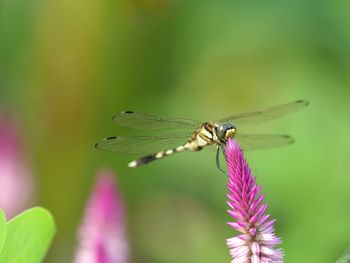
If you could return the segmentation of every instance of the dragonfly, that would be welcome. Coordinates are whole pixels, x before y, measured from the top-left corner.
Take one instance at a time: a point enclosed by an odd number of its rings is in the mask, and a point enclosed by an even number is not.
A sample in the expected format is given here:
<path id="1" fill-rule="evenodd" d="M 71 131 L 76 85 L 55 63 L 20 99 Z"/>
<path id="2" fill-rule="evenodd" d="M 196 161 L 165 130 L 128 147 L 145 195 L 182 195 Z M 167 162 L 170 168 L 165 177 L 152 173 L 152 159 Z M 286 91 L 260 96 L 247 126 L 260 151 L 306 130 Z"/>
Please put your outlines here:
<path id="1" fill-rule="evenodd" d="M 180 118 L 159 116 L 147 113 L 142 113 L 131 111 L 124 111 L 114 116 L 112 120 L 120 126 L 143 132 L 150 132 L 154 134 L 140 136 L 136 135 L 107 137 L 96 144 L 95 147 L 102 150 L 113 152 L 129 154 L 145 154 L 144 156 L 129 163 L 128 166 L 132 168 L 138 167 L 174 154 L 186 151 L 199 151 L 207 147 L 212 146 L 216 147 L 216 166 L 222 171 L 219 160 L 220 150 L 225 154 L 225 146 L 229 138 L 236 140 L 243 150 L 262 149 L 282 146 L 291 144 L 295 141 L 291 136 L 279 134 L 260 134 L 240 133 L 239 127 L 249 124 L 257 124 L 261 123 L 282 117 L 290 113 L 295 112 L 307 106 L 310 102 L 303 100 L 295 101 L 261 110 L 238 114 L 215 121 L 203 122 L 186 118 Z M 155 135 L 156 132 L 163 133 L 160 135 Z"/>

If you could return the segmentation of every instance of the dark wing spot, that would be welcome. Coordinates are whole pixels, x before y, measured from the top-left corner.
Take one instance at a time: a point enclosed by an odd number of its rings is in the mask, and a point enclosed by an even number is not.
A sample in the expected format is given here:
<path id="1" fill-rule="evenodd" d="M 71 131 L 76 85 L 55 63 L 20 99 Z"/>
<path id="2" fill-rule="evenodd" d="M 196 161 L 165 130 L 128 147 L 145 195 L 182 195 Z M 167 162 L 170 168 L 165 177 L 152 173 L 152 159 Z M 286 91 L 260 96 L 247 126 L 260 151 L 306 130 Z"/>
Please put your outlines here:
<path id="1" fill-rule="evenodd" d="M 309 105 L 309 101 L 303 100 L 298 100 L 294 103 L 303 104 L 306 106 Z"/>
<path id="2" fill-rule="evenodd" d="M 116 139 L 118 137 L 114 136 L 112 137 L 108 137 L 104 140 Z"/>
<path id="3" fill-rule="evenodd" d="M 293 140 L 295 139 L 288 135 L 283 135 L 283 139 L 284 138 L 289 140 L 291 144 L 294 143 L 295 140 Z"/>
<path id="4" fill-rule="evenodd" d="M 131 114 L 135 112 L 132 111 L 124 111 L 120 114 Z"/>

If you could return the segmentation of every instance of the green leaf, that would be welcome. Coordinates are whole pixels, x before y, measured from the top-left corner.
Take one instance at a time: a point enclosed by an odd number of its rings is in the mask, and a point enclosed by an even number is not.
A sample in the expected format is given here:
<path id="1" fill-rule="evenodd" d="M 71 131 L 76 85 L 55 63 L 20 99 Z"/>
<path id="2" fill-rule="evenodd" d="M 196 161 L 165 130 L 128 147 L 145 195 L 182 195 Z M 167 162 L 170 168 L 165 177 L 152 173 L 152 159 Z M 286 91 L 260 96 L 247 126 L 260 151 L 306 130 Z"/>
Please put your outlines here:
<path id="1" fill-rule="evenodd" d="M 7 225 L 6 218 L 4 213 L 0 208 L 0 254 L 2 250 L 5 242 L 7 230 Z"/>
<path id="2" fill-rule="evenodd" d="M 0 262 L 5 263 L 38 263 L 42 261 L 47 251 L 55 232 L 55 227 L 54 220 L 50 212 L 45 209 L 39 207 L 35 207 L 27 210 L 17 216 L 10 221 L 7 226 L 7 233 L 5 245 L 0 255 Z"/>

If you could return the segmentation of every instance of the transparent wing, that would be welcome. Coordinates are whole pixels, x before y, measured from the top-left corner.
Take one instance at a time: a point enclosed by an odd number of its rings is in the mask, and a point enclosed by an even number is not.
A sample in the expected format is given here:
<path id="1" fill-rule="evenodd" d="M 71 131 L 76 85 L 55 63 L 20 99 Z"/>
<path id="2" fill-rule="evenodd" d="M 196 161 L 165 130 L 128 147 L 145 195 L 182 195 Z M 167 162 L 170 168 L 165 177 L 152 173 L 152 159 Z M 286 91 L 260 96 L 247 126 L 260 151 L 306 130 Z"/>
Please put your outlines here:
<path id="1" fill-rule="evenodd" d="M 273 107 L 268 108 L 264 110 L 238 114 L 223 119 L 218 122 L 223 123 L 227 123 L 225 122 L 236 124 L 238 125 L 243 124 L 256 124 L 267 121 L 275 119 L 299 110 L 307 106 L 310 102 L 303 100 L 300 100 L 292 102 Z"/>
<path id="2" fill-rule="evenodd" d="M 337 263 L 349 263 L 350 261 L 350 246 L 348 246 L 345 250 L 341 256 L 336 262 Z"/>
<path id="3" fill-rule="evenodd" d="M 294 139 L 288 135 L 265 134 L 241 134 L 237 133 L 236 138 L 240 146 L 245 150 L 260 149 L 264 149 L 269 148 L 278 147 L 291 144 L 294 142 Z"/>
<path id="4" fill-rule="evenodd" d="M 191 134 L 187 133 L 180 133 L 164 136 L 118 136 L 106 138 L 99 142 L 95 146 L 96 148 L 108 151 L 121 153 L 132 154 L 148 154 L 157 152 L 163 150 L 169 149 L 185 144 L 189 138 Z"/>
<path id="5" fill-rule="evenodd" d="M 125 111 L 118 114 L 113 117 L 113 121 L 123 127 L 131 128 L 137 130 L 152 130 L 150 131 L 159 130 L 184 130 L 182 131 L 188 130 L 193 132 L 201 123 L 197 121 L 189 119 L 183 118 L 176 118 L 160 116 L 145 113 L 141 113 L 130 111 Z"/>

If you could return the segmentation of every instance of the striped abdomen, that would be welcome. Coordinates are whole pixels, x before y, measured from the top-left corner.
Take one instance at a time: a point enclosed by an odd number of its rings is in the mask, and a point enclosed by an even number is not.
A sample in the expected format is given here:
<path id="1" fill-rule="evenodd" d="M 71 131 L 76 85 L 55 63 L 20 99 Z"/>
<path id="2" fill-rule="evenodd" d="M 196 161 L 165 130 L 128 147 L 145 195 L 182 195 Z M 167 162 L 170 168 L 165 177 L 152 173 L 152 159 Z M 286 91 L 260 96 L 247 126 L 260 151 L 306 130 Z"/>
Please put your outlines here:
<path id="1" fill-rule="evenodd" d="M 149 155 L 133 161 L 128 164 L 129 167 L 137 167 L 144 164 L 160 159 L 164 157 L 169 156 L 175 153 L 181 152 L 185 150 L 198 151 L 205 147 L 209 145 L 217 144 L 217 136 L 215 132 L 216 123 L 204 123 L 190 138 L 187 143 L 182 146 L 180 146 L 165 151 L 161 151 L 157 153 Z"/>
<path id="2" fill-rule="evenodd" d="M 129 163 L 128 166 L 132 168 L 149 163 L 149 162 L 163 158 L 167 156 L 169 156 L 175 153 L 181 152 L 188 149 L 184 146 L 180 146 L 164 151 L 160 151 L 160 152 L 143 157 L 137 160 L 135 160 Z"/>

